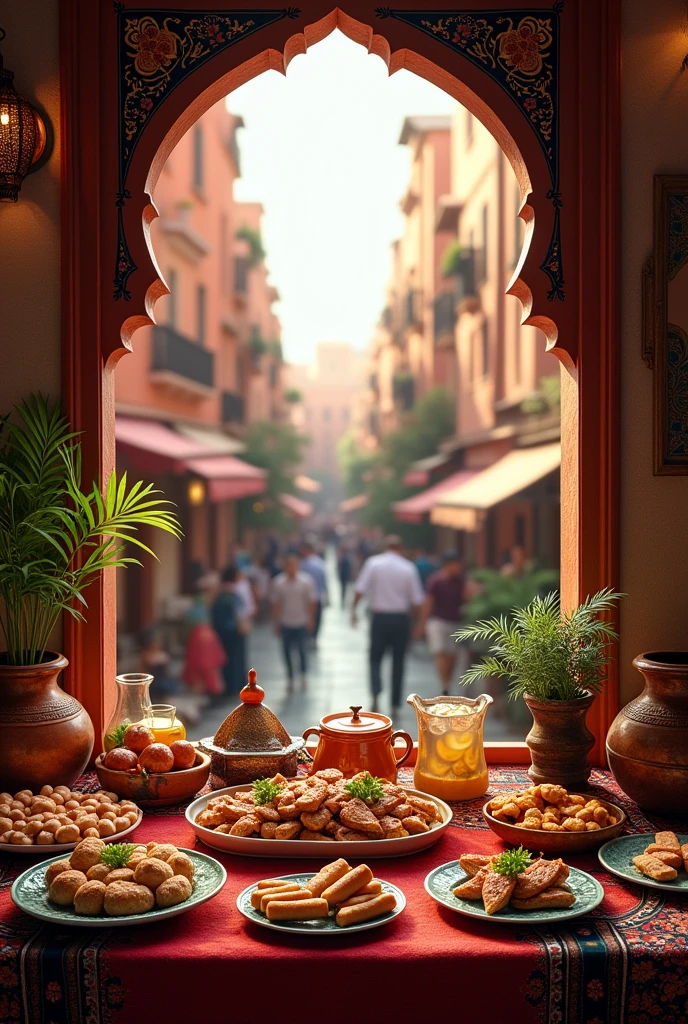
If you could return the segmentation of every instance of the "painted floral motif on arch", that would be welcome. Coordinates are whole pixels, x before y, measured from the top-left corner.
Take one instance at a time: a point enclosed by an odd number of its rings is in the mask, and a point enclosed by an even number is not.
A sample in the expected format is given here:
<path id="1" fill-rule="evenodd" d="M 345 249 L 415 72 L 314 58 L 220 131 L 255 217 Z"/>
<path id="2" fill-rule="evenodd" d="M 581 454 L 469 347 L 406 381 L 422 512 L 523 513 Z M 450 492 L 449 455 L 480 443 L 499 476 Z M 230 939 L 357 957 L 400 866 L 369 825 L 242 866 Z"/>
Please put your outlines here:
<path id="1" fill-rule="evenodd" d="M 400 10 L 383 7 L 375 8 L 376 17 L 396 19 L 416 28 L 447 46 L 484 71 L 511 97 L 531 126 L 545 155 L 551 182 L 546 198 L 552 202 L 554 209 L 554 225 L 547 257 L 541 268 L 551 281 L 548 299 L 565 299 L 560 223 L 561 195 L 559 188 L 559 53 L 560 15 L 563 9 L 563 0 L 557 0 L 552 8 L 479 11 L 461 10 Z"/>
<path id="2" fill-rule="evenodd" d="M 119 0 L 112 5 L 117 18 L 119 113 L 119 187 L 116 199 L 118 222 L 118 240 L 114 284 L 114 298 L 129 300 L 128 279 L 137 268 L 130 255 L 124 231 L 122 210 L 130 194 L 126 188 L 126 181 L 133 153 L 151 117 L 164 100 L 190 73 L 239 40 L 284 18 L 296 19 L 301 11 L 294 7 L 252 10 L 172 10 L 163 8 L 129 9 Z"/>

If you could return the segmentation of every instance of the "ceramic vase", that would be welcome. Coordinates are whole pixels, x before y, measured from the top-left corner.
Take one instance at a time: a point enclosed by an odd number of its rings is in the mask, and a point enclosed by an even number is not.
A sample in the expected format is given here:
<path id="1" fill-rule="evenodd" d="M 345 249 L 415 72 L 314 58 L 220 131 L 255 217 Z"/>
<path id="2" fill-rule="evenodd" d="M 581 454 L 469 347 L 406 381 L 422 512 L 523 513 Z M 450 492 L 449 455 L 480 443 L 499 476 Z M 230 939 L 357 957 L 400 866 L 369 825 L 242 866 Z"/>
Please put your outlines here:
<path id="1" fill-rule="evenodd" d="M 528 774 L 535 784 L 548 783 L 560 784 L 570 791 L 584 790 L 587 786 L 589 775 L 588 754 L 594 744 L 594 737 L 585 724 L 587 713 L 594 699 L 594 695 L 589 693 L 583 697 L 567 701 L 551 700 L 541 701 L 525 694 L 524 699 L 533 716 L 533 726 L 526 738 L 532 761 Z"/>
<path id="2" fill-rule="evenodd" d="M 619 786 L 643 809 L 663 814 L 684 814 L 688 805 L 688 652 L 651 652 L 637 656 L 632 663 L 644 677 L 645 685 L 641 694 L 620 710 L 607 735 L 606 748 L 610 768 Z"/>
<path id="3" fill-rule="evenodd" d="M 0 660 L 0 790 L 14 793 L 26 787 L 36 793 L 46 784 L 72 786 L 87 765 L 93 749 L 94 731 L 90 718 L 81 703 L 59 687 L 58 676 L 69 663 L 63 655 L 47 652 L 41 665 L 15 666 Z"/>

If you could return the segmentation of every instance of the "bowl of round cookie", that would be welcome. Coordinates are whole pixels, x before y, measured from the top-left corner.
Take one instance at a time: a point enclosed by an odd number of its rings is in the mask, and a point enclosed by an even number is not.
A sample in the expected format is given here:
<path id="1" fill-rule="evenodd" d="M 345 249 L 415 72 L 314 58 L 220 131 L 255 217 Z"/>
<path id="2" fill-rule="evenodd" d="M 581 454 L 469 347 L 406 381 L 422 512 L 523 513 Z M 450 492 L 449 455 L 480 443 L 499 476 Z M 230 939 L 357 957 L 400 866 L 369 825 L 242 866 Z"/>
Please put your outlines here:
<path id="1" fill-rule="evenodd" d="M 515 791 L 505 791 L 497 794 L 485 803 L 482 810 L 484 818 L 491 830 L 507 843 L 545 854 L 555 853 L 566 854 L 595 850 L 619 834 L 626 820 L 625 812 L 616 805 L 591 794 L 570 793 L 561 786 L 552 784 L 541 784 Z"/>

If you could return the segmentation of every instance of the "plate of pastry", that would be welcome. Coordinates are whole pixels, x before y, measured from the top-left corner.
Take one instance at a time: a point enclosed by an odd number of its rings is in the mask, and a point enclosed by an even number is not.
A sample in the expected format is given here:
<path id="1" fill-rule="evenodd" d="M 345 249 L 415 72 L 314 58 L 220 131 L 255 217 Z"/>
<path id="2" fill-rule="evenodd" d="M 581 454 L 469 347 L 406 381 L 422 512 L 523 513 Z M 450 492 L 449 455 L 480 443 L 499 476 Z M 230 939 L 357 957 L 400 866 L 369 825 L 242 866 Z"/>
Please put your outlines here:
<path id="1" fill-rule="evenodd" d="M 688 834 L 661 831 L 654 834 L 642 834 L 620 837 L 607 843 L 599 849 L 598 856 L 601 864 L 611 873 L 623 879 L 637 884 L 670 892 L 688 893 Z"/>
<path id="2" fill-rule="evenodd" d="M 430 896 L 440 904 L 457 913 L 484 920 L 516 924 L 539 924 L 579 917 L 593 911 L 603 899 L 604 891 L 600 883 L 590 874 L 565 864 L 561 859 L 532 858 L 528 851 L 521 848 L 508 850 L 501 855 L 469 853 L 461 855 L 460 859 L 440 866 L 429 873 L 425 880 L 425 887 Z"/>
<path id="3" fill-rule="evenodd" d="M 307 778 L 288 779 L 280 775 L 255 781 L 252 785 L 234 786 L 203 795 L 189 805 L 186 811 L 187 820 L 203 843 L 217 850 L 258 857 L 323 857 L 323 844 L 336 842 L 349 857 L 360 858 L 404 856 L 427 848 L 439 840 L 453 818 L 451 808 L 438 798 L 376 778 L 364 771 L 348 780 L 336 769 L 324 769 Z"/>
<path id="4" fill-rule="evenodd" d="M 129 835 L 139 826 L 144 813 L 134 802 L 120 799 L 115 793 L 102 790 L 92 793 L 73 791 L 66 786 L 53 787 L 47 784 L 35 795 L 28 788 L 13 795 L 6 792 L 0 793 L 0 852 L 15 854 L 52 855 L 72 850 L 85 838 L 98 837 L 106 843 L 117 842 Z"/>
<path id="5" fill-rule="evenodd" d="M 236 907 L 245 918 L 260 926 L 286 933 L 308 935 L 339 935 L 367 930 L 381 926 L 396 918 L 405 909 L 406 901 L 403 892 L 392 883 L 375 878 L 371 869 L 364 863 L 353 869 L 345 859 L 340 858 L 322 867 L 320 871 L 277 876 L 259 881 L 245 888 L 237 898 Z"/>
<path id="6" fill-rule="evenodd" d="M 150 843 L 146 846 L 122 843 L 109 845 L 93 837 L 84 840 L 73 850 L 70 859 L 55 858 L 33 866 L 19 876 L 12 886 L 11 895 L 15 904 L 33 917 L 56 924 L 86 927 L 117 927 L 146 923 L 178 915 L 210 899 L 218 893 L 226 881 L 226 870 L 215 859 L 194 850 L 182 849 L 166 843 Z"/>

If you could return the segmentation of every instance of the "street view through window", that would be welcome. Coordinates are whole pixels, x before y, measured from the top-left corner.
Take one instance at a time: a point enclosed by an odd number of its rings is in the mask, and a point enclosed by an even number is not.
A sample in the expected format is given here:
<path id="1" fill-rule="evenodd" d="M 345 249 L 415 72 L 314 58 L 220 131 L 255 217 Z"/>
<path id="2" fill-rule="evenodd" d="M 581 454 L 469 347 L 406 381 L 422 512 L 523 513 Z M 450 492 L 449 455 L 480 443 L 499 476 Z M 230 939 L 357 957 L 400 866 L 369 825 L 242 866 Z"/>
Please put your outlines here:
<path id="1" fill-rule="evenodd" d="M 118 671 L 151 673 L 153 702 L 173 706 L 191 739 L 213 736 L 255 666 L 269 706 L 295 737 L 330 713 L 357 706 L 391 715 L 395 726 L 418 737 L 417 713 L 406 697 L 489 693 L 485 739 L 523 740 L 531 717 L 521 701 L 508 702 L 505 679 L 487 679 L 462 690 L 461 675 L 488 650 L 479 640 L 456 644 L 452 634 L 465 625 L 499 615 L 559 587 L 559 369 L 538 329 L 521 325 L 522 305 L 506 293 L 523 248 L 522 197 L 510 164 L 482 123 L 452 98 L 406 70 L 389 77 L 383 62 L 336 32 L 292 61 L 285 77 L 269 71 L 209 109 L 183 137 L 162 170 L 154 195 L 159 214 L 151 229 L 154 254 L 170 293 L 155 304 L 156 326 L 140 329 L 116 372 L 118 470 L 154 483 L 176 507 L 185 536 L 140 532 L 159 557 L 122 571 L 118 580 Z"/>

